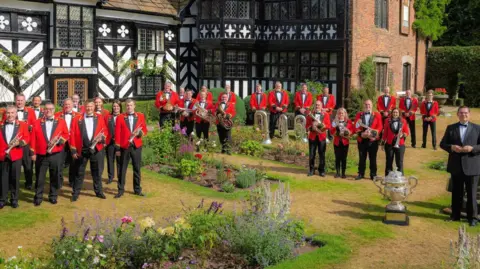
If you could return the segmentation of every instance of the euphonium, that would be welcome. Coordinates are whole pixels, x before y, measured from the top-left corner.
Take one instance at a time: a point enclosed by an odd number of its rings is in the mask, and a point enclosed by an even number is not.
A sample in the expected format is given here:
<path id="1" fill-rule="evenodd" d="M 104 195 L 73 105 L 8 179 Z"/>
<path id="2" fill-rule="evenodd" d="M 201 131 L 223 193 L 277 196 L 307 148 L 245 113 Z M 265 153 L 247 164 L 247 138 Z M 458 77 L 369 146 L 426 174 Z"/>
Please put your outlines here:
<path id="1" fill-rule="evenodd" d="M 362 127 L 368 130 L 369 132 L 370 130 L 370 139 L 376 139 L 378 135 L 378 131 L 373 129 L 370 127 L 364 124 L 361 119 L 359 119 L 356 124 L 356 126 L 357 128 Z"/>
<path id="2" fill-rule="evenodd" d="M 195 115 L 208 122 L 213 122 L 215 119 L 216 118 L 212 115 L 210 111 L 206 109 L 201 107 L 197 102 L 195 105 L 196 106 Z"/>
<path id="3" fill-rule="evenodd" d="M 269 131 L 268 114 L 263 110 L 256 110 L 255 114 L 254 115 L 254 126 L 255 126 L 260 129 L 264 136 L 265 136 L 265 141 L 264 139 L 263 144 L 270 144 L 273 142 L 270 140 Z"/>
<path id="4" fill-rule="evenodd" d="M 294 130 L 296 137 L 297 140 L 301 140 L 306 143 L 308 142 L 306 130 L 306 117 L 303 115 L 297 115 L 294 120 Z"/>
<path id="5" fill-rule="evenodd" d="M 288 116 L 283 113 L 279 116 L 278 123 L 278 127 L 282 140 L 287 141 L 288 141 Z"/>
<path id="6" fill-rule="evenodd" d="M 312 129 L 313 131 L 318 133 L 325 132 L 326 130 L 325 124 L 324 124 L 322 119 L 319 120 L 318 121 L 314 115 L 315 114 L 314 110 L 311 114 L 310 112 L 309 115 L 312 119 L 313 121 L 312 125 Z"/>
<path id="7" fill-rule="evenodd" d="M 218 120 L 220 125 L 227 130 L 229 130 L 232 128 L 233 124 L 232 120 L 227 118 L 227 115 L 221 105 L 219 105 L 217 109 L 217 116 L 216 116 Z"/>

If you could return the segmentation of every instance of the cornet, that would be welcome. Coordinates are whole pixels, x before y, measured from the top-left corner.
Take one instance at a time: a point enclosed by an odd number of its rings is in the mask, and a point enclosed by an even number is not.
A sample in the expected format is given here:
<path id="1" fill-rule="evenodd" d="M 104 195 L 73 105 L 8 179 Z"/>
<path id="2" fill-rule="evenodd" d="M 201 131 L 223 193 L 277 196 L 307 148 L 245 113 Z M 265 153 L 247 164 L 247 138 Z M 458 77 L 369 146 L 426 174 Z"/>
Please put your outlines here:
<path id="1" fill-rule="evenodd" d="M 95 151 L 95 148 L 98 143 L 103 139 L 106 137 L 104 133 L 103 134 L 104 129 L 103 129 L 97 134 L 98 135 L 94 137 L 92 144 L 90 147 L 90 151 L 93 152 Z"/>
<path id="2" fill-rule="evenodd" d="M 57 134 L 54 138 L 50 140 L 47 151 L 48 154 L 51 154 L 53 150 L 57 144 L 58 142 L 61 138 L 60 134 Z"/>
<path id="3" fill-rule="evenodd" d="M 129 139 L 129 143 L 132 144 L 133 144 L 134 138 L 139 135 L 142 130 L 142 125 L 139 125 L 132 133 Z"/>
<path id="4" fill-rule="evenodd" d="M 400 147 L 399 144 L 402 137 L 403 136 L 403 132 L 402 131 L 401 126 L 399 126 L 399 131 L 396 138 L 394 148 L 398 148 Z"/>
<path id="5" fill-rule="evenodd" d="M 18 143 L 22 137 L 20 134 L 18 134 L 10 141 L 8 149 L 5 151 L 6 155 L 9 155 L 10 151 L 15 147 L 16 147 Z"/>

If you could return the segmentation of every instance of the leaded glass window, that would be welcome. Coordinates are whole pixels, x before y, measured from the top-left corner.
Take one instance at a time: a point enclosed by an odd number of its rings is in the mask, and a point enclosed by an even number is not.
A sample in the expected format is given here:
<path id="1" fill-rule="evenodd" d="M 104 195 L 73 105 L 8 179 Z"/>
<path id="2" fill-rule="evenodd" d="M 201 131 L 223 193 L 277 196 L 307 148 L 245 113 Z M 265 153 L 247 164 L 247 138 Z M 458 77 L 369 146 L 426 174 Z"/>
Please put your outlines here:
<path id="1" fill-rule="evenodd" d="M 388 74 L 387 67 L 388 66 L 387 63 L 377 62 L 376 65 L 376 75 L 375 86 L 378 91 L 382 92 L 386 86 L 387 84 L 387 78 Z"/>
<path id="2" fill-rule="evenodd" d="M 302 0 L 301 4 L 302 16 L 303 19 L 319 19 L 334 18 L 337 16 L 336 11 L 336 0 Z"/>
<path id="3" fill-rule="evenodd" d="M 201 18 L 204 19 L 218 19 L 220 15 L 220 8 L 219 1 L 221 0 L 202 0 L 201 5 Z"/>
<path id="4" fill-rule="evenodd" d="M 56 4 L 56 20 L 55 24 L 56 38 L 56 46 L 59 48 L 93 49 L 93 38 L 94 12 L 93 8 L 88 7 L 60 4 Z"/>
<path id="5" fill-rule="evenodd" d="M 288 0 L 276 0 L 272 1 L 268 0 L 265 3 L 265 20 L 284 20 L 295 19 L 296 17 L 296 1 Z"/>
<path id="6" fill-rule="evenodd" d="M 163 32 L 162 30 L 144 29 L 139 29 L 138 32 L 138 49 L 140 50 L 155 51 L 163 51 L 164 49 L 164 37 Z"/>
<path id="7" fill-rule="evenodd" d="M 162 86 L 163 85 L 161 76 L 150 76 L 148 77 L 137 77 L 137 95 L 147 95 L 151 96 L 155 95 Z"/>
<path id="8" fill-rule="evenodd" d="M 380 28 L 384 28 L 387 29 L 388 27 L 388 4 L 387 0 L 375 0 L 375 23 L 376 27 Z"/>
<path id="9" fill-rule="evenodd" d="M 225 66 L 226 68 L 226 77 L 247 77 L 248 55 L 249 54 L 245 51 L 227 51 L 226 56 Z"/>
<path id="10" fill-rule="evenodd" d="M 221 52 L 220 50 L 204 50 L 203 52 L 202 50 L 203 66 L 203 77 L 212 77 L 217 78 L 221 76 L 221 65 L 222 61 Z"/>
<path id="11" fill-rule="evenodd" d="M 402 89 L 404 91 L 406 91 L 410 89 L 411 81 L 411 64 L 407 63 L 406 62 L 403 66 L 403 72 Z"/>
<path id="12" fill-rule="evenodd" d="M 248 19 L 251 17 L 250 14 L 250 1 L 244 0 L 226 0 L 224 6 L 224 15 L 223 13 L 224 18 L 231 19 Z"/>
<path id="13" fill-rule="evenodd" d="M 335 82 L 337 79 L 337 62 L 338 53 L 334 52 L 301 52 L 300 55 L 300 80 L 319 80 L 325 83 L 330 82 L 328 81 Z"/>
<path id="14" fill-rule="evenodd" d="M 272 78 L 291 79 L 295 79 L 295 62 L 296 56 L 295 52 L 269 52 L 264 54 L 263 63 L 263 77 Z"/>

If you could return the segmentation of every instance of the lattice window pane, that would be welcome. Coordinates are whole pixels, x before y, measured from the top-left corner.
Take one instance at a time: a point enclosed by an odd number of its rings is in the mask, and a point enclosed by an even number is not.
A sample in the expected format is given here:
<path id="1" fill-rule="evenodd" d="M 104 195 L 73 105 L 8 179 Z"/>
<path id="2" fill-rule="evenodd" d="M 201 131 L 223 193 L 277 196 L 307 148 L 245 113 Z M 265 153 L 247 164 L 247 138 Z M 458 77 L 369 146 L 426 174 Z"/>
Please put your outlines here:
<path id="1" fill-rule="evenodd" d="M 287 68 L 286 66 L 280 66 L 279 69 L 279 77 L 282 78 L 286 78 L 288 77 Z"/>
<path id="2" fill-rule="evenodd" d="M 320 53 L 320 64 L 328 64 L 329 60 L 328 55 L 328 53 Z"/>
<path id="3" fill-rule="evenodd" d="M 146 49 L 149 50 L 154 50 L 155 48 L 155 46 L 154 41 L 155 43 L 154 31 L 150 30 L 147 30 L 146 33 Z"/>
<path id="4" fill-rule="evenodd" d="M 153 94 L 154 92 L 154 78 L 152 77 L 147 77 L 145 78 L 146 80 L 146 84 L 145 82 L 146 87 L 145 90 L 145 94 Z"/>
<path id="5" fill-rule="evenodd" d="M 271 63 L 278 63 L 278 53 L 274 52 L 276 53 L 273 53 L 271 54 L 272 58 L 271 59 Z"/>
<path id="6" fill-rule="evenodd" d="M 56 25 L 59 26 L 67 26 L 68 24 L 68 6 L 66 5 L 56 5 Z"/>
<path id="7" fill-rule="evenodd" d="M 247 75 L 247 66 L 245 65 L 238 65 L 237 68 L 237 77 L 246 77 Z"/>
<path id="8" fill-rule="evenodd" d="M 291 79 L 295 78 L 295 70 L 294 66 L 288 66 L 288 78 L 292 78 Z"/>
<path id="9" fill-rule="evenodd" d="M 330 68 L 329 71 L 329 80 L 336 80 L 337 78 L 337 68 Z"/>
<path id="10" fill-rule="evenodd" d="M 290 1 L 288 2 L 289 6 L 289 19 L 295 19 L 296 17 L 296 1 Z"/>
<path id="11" fill-rule="evenodd" d="M 227 18 L 236 18 L 237 8 L 237 0 L 228 0 L 226 1 L 225 2 L 224 17 Z"/>
<path id="12" fill-rule="evenodd" d="M 313 67 L 311 68 L 311 72 L 310 79 L 313 80 L 317 80 L 319 75 L 318 76 L 319 72 L 319 71 L 317 67 Z"/>
<path id="13" fill-rule="evenodd" d="M 272 66 L 271 69 L 271 76 L 274 77 L 278 77 L 278 67 L 276 66 Z"/>
<path id="14" fill-rule="evenodd" d="M 74 90 L 73 88 L 74 94 L 80 95 L 79 96 L 81 100 L 85 100 L 85 95 L 87 87 L 86 81 L 84 80 L 75 80 L 74 83 Z"/>
<path id="15" fill-rule="evenodd" d="M 319 64 L 319 54 L 317 53 L 312 53 L 311 62 L 311 64 L 315 64 L 313 65 Z"/>
<path id="16" fill-rule="evenodd" d="M 266 66 L 265 68 L 264 66 L 264 77 L 270 77 L 270 66 Z"/>
<path id="17" fill-rule="evenodd" d="M 0 31 L 10 31 L 11 29 L 11 23 L 10 14 L 8 13 L 0 13 Z"/>
<path id="18" fill-rule="evenodd" d="M 236 55 L 235 51 L 227 51 L 226 57 L 226 61 L 229 62 L 235 62 L 236 60 Z"/>
<path id="19" fill-rule="evenodd" d="M 70 6 L 69 9 L 69 25 L 72 26 L 81 26 L 81 7 L 77 6 Z"/>
<path id="20" fill-rule="evenodd" d="M 255 2 L 255 9 L 254 18 L 258 20 L 259 18 L 259 14 L 260 4 L 259 2 Z"/>
<path id="21" fill-rule="evenodd" d="M 56 30 L 57 46 L 60 48 L 68 48 L 69 46 L 68 37 L 69 33 L 68 28 L 56 28 Z"/>
<path id="22" fill-rule="evenodd" d="M 83 48 L 86 49 L 93 49 L 93 30 L 83 30 Z"/>
<path id="23" fill-rule="evenodd" d="M 336 18 L 337 14 L 336 13 L 336 0 L 329 0 L 329 13 L 328 11 L 329 16 L 327 17 L 332 18 Z"/>
<path id="24" fill-rule="evenodd" d="M 332 64 L 337 64 L 337 53 L 330 53 L 330 59 L 329 63 Z"/>
<path id="25" fill-rule="evenodd" d="M 320 17 L 321 19 L 329 17 L 328 16 L 328 0 L 319 0 L 320 2 L 320 7 L 319 9 L 320 13 Z"/>
<path id="26" fill-rule="evenodd" d="M 211 10 L 212 1 L 210 0 L 203 0 L 201 6 L 201 14 L 202 12 L 201 18 L 204 19 L 210 19 L 212 8 Z"/>
<path id="27" fill-rule="evenodd" d="M 308 79 L 309 77 L 309 67 L 301 67 L 301 72 L 300 76 L 302 80 Z"/>
<path id="28" fill-rule="evenodd" d="M 158 51 L 163 51 L 164 49 L 164 36 L 163 31 L 157 30 L 156 33 L 156 48 L 153 49 L 156 49 Z"/>
<path id="29" fill-rule="evenodd" d="M 287 63 L 287 53 L 285 52 L 281 52 L 280 54 L 279 63 L 283 64 Z"/>
<path id="30" fill-rule="evenodd" d="M 248 1 L 239 1 L 237 2 L 238 8 L 238 18 L 242 19 L 246 19 L 250 18 L 250 2 Z"/>
<path id="31" fill-rule="evenodd" d="M 310 53 L 306 52 L 302 52 L 301 55 L 301 64 L 309 64 L 310 62 Z"/>
<path id="32" fill-rule="evenodd" d="M 216 77 L 220 77 L 221 75 L 221 65 L 217 64 L 213 66 L 213 76 Z"/>
<path id="33" fill-rule="evenodd" d="M 56 92 L 57 102 L 59 105 L 63 105 L 63 100 L 64 100 L 69 97 L 68 90 L 68 84 L 69 84 L 68 80 L 57 80 L 56 83 Z"/>
<path id="34" fill-rule="evenodd" d="M 272 3 L 272 20 L 279 20 L 279 16 L 280 10 L 279 11 L 280 6 L 279 8 L 279 3 Z"/>
<path id="35" fill-rule="evenodd" d="M 247 61 L 247 52 L 243 51 L 239 51 L 237 55 L 237 62 L 239 62 L 246 63 Z"/>
<path id="36" fill-rule="evenodd" d="M 154 92 L 152 93 L 156 94 L 159 91 L 163 84 L 162 81 L 162 77 L 158 76 L 155 76 L 154 79 Z"/>
<path id="37" fill-rule="evenodd" d="M 310 0 L 302 0 L 302 17 L 305 19 L 310 19 Z"/>
<path id="38" fill-rule="evenodd" d="M 138 32 L 139 37 L 138 38 L 138 46 L 140 50 L 146 50 L 146 30 L 144 29 L 139 29 Z"/>
<path id="39" fill-rule="evenodd" d="M 289 18 L 288 15 L 288 10 L 289 6 L 287 5 L 290 3 L 286 2 L 281 2 L 280 13 L 282 21 L 283 20 L 287 20 Z"/>
<path id="40" fill-rule="evenodd" d="M 83 27 L 92 28 L 93 26 L 93 8 L 83 7 L 82 13 L 83 17 Z"/>
<path id="41" fill-rule="evenodd" d="M 69 33 L 69 47 L 74 48 L 82 48 L 82 30 L 80 29 L 74 29 L 70 28 Z"/>
<path id="42" fill-rule="evenodd" d="M 385 63 L 376 63 L 376 87 L 379 91 L 383 91 L 384 87 L 385 88 L 387 81 L 387 64 Z"/>
<path id="43" fill-rule="evenodd" d="M 311 19 L 316 19 L 318 18 L 319 8 L 319 0 L 311 0 Z"/>
<path id="44" fill-rule="evenodd" d="M 212 0 L 212 14 L 211 18 L 214 19 L 219 18 L 220 14 L 220 4 L 219 0 Z"/>
<path id="45" fill-rule="evenodd" d="M 288 54 L 288 63 L 290 64 L 294 64 L 295 62 L 295 53 L 291 52 L 289 53 Z"/>
<path id="46" fill-rule="evenodd" d="M 212 65 L 205 64 L 207 65 L 204 65 L 203 75 L 206 77 L 211 77 L 213 74 L 213 69 Z"/>
<path id="47" fill-rule="evenodd" d="M 265 53 L 264 56 L 264 63 L 270 63 L 271 62 L 270 57 L 270 53 Z"/>
<path id="48" fill-rule="evenodd" d="M 320 80 L 328 80 L 328 68 L 325 67 L 321 67 L 320 70 Z"/>
<path id="49" fill-rule="evenodd" d="M 218 63 L 222 61 L 221 52 L 220 50 L 214 50 L 214 57 L 213 61 Z"/>
<path id="50" fill-rule="evenodd" d="M 204 62 L 207 63 L 213 62 L 213 52 L 210 50 L 206 50 L 204 53 Z"/>
<path id="51" fill-rule="evenodd" d="M 226 76 L 231 77 L 235 76 L 235 71 L 236 67 L 233 65 L 226 65 Z"/>
<path id="52" fill-rule="evenodd" d="M 18 28 L 20 32 L 33 33 L 41 33 L 42 25 L 42 21 L 40 17 L 36 17 L 23 15 L 18 15 Z"/>
<path id="53" fill-rule="evenodd" d="M 272 9 L 272 4 L 270 3 L 265 3 L 265 20 L 270 20 L 272 19 L 271 15 Z"/>

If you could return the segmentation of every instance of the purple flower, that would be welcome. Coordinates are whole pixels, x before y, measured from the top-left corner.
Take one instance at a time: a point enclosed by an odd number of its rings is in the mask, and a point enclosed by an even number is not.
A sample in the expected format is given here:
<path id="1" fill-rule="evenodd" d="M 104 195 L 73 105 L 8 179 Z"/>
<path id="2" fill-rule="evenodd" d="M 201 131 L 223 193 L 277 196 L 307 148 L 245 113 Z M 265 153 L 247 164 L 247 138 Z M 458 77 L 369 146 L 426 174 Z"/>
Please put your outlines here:
<path id="1" fill-rule="evenodd" d="M 97 235 L 95 239 L 99 242 L 102 243 L 104 242 L 104 236 L 102 235 Z"/>
<path id="2" fill-rule="evenodd" d="M 183 135 L 187 135 L 186 128 L 187 127 L 185 127 L 181 129 L 181 134 Z"/>
<path id="3" fill-rule="evenodd" d="M 177 132 L 181 130 L 181 129 L 179 124 L 175 124 L 175 127 L 174 125 L 173 130 Z"/>

